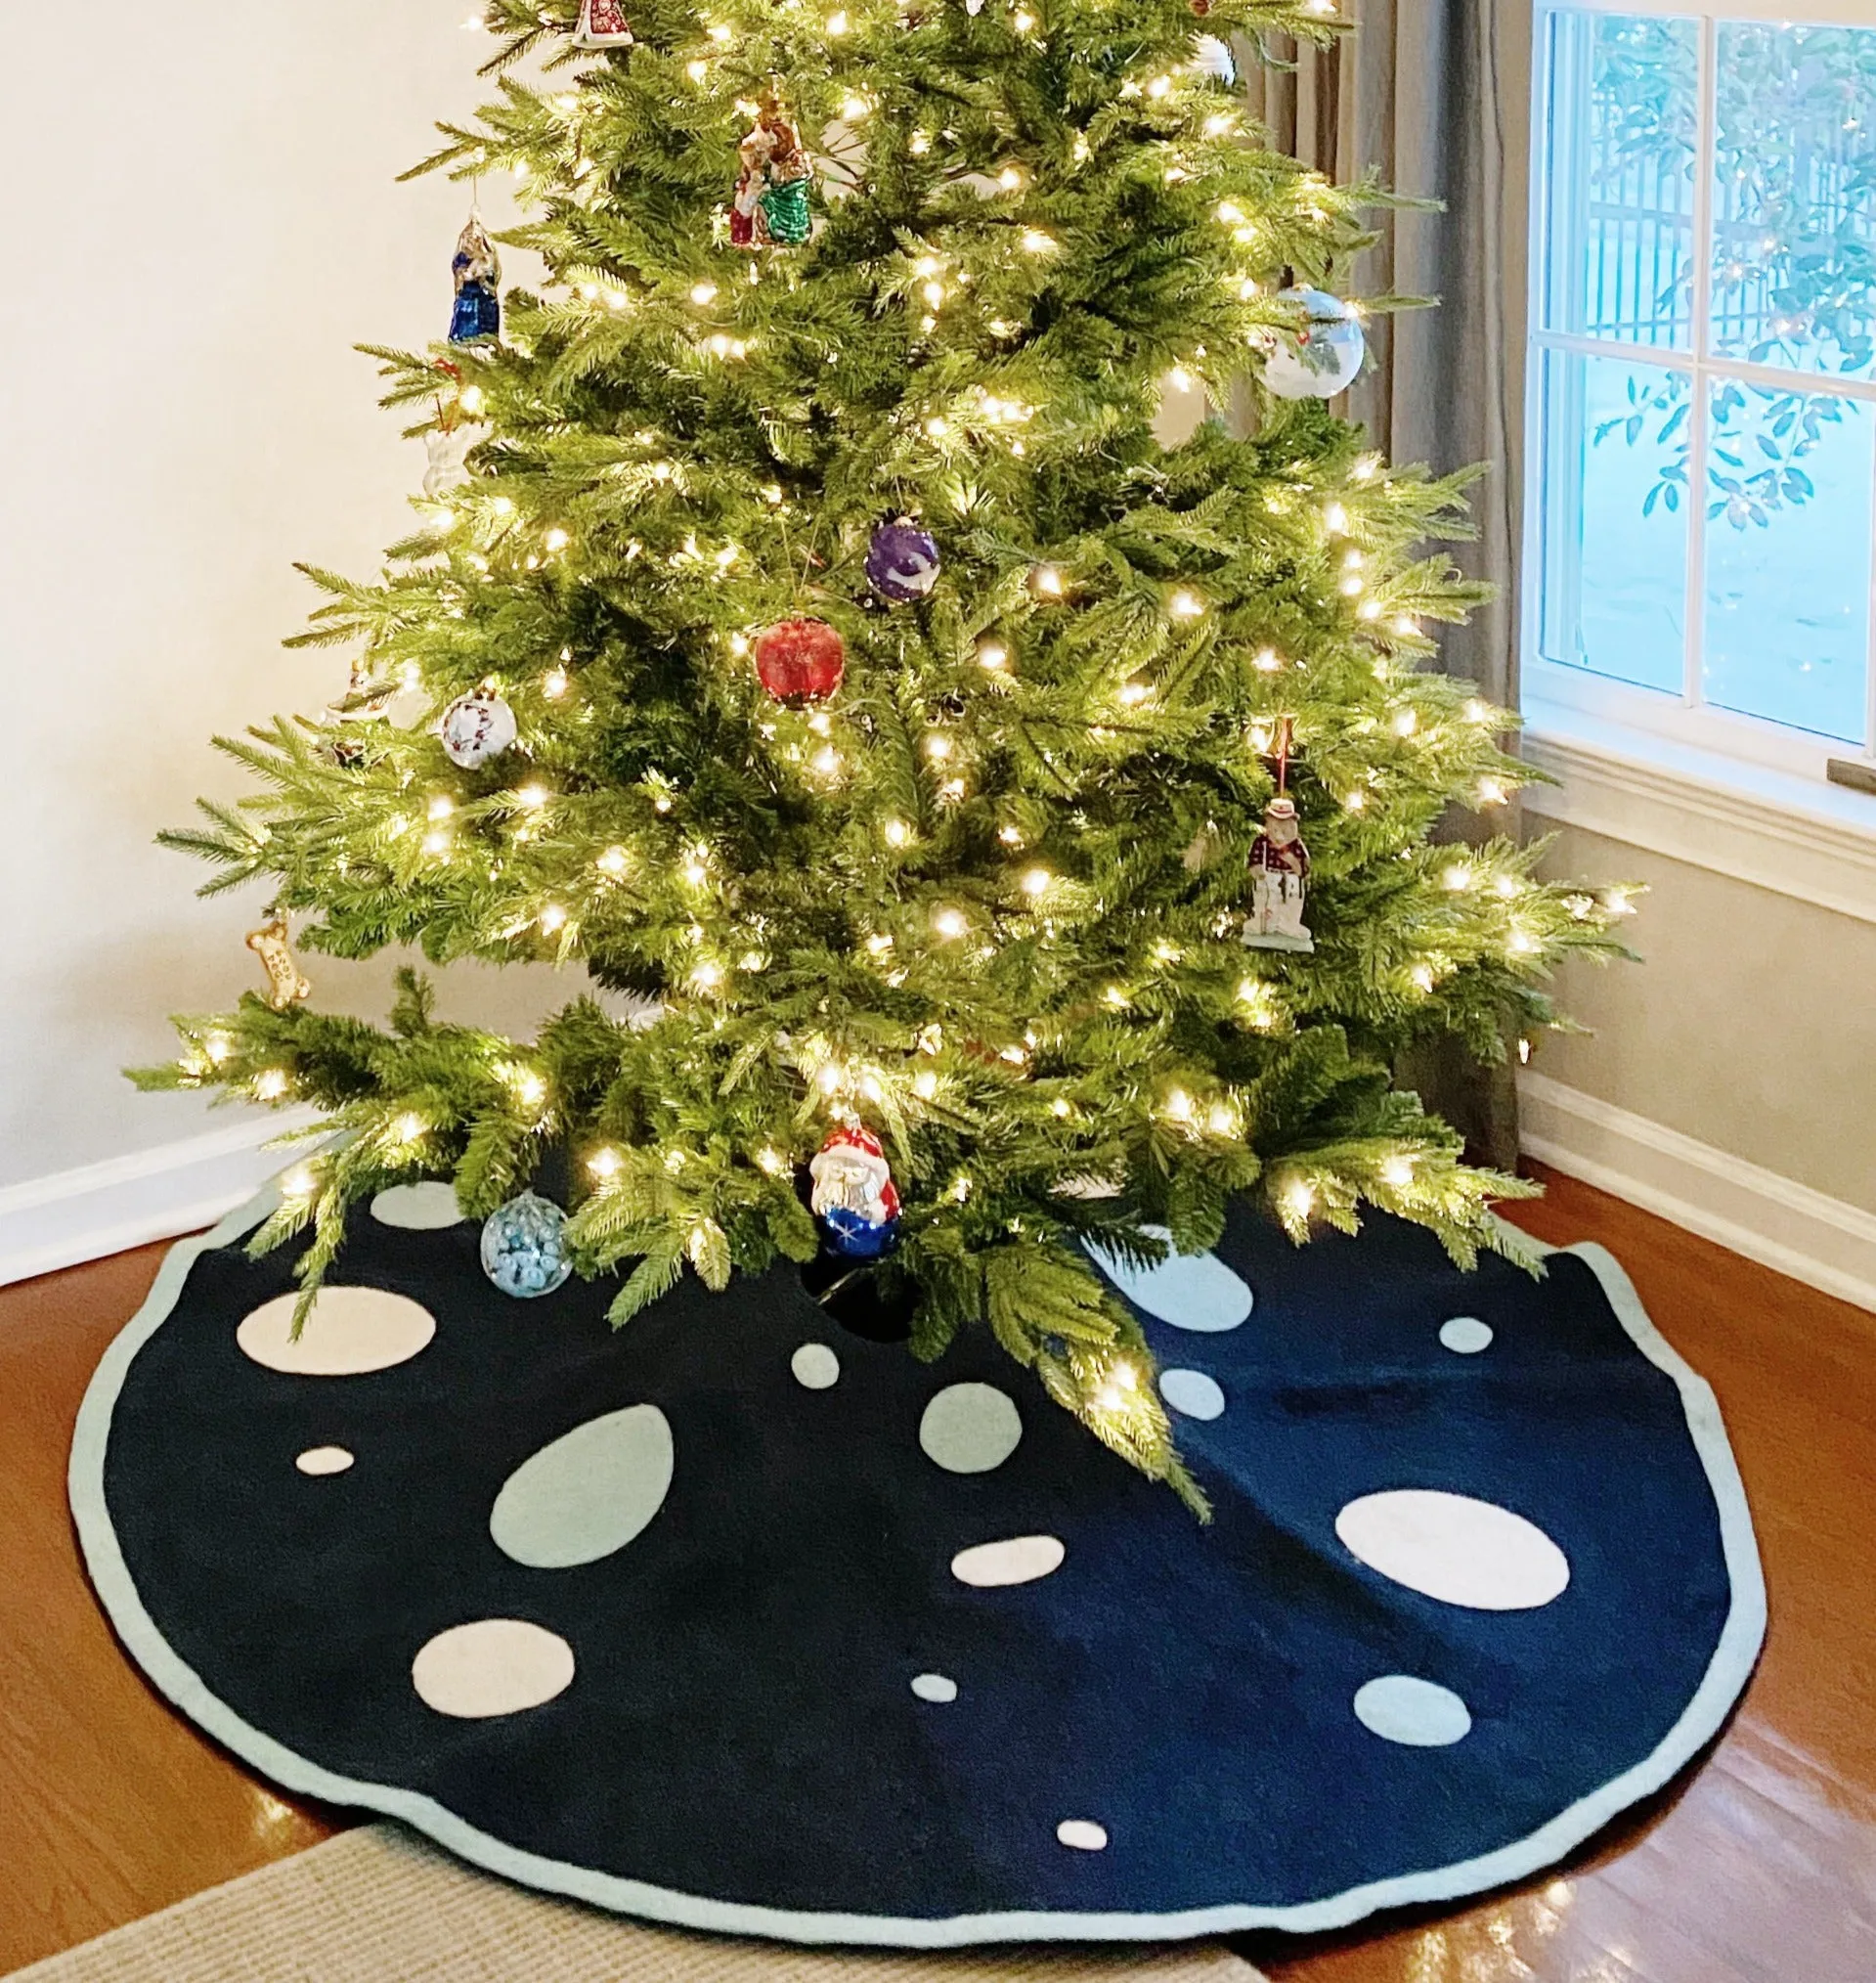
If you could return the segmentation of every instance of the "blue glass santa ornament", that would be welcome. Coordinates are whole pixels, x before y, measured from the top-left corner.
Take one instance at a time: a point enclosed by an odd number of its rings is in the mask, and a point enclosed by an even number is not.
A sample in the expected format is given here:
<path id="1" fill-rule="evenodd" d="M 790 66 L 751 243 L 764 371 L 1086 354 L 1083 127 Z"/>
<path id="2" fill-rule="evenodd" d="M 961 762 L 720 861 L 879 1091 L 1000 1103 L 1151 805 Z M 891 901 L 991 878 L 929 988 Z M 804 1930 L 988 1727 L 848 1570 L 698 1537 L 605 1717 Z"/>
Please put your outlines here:
<path id="1" fill-rule="evenodd" d="M 902 515 L 881 524 L 874 532 L 862 566 L 869 585 L 880 597 L 892 603 L 911 603 L 930 595 L 940 569 L 939 550 L 934 538 L 911 518 Z"/>
<path id="2" fill-rule="evenodd" d="M 834 1129 L 808 1167 L 812 1184 L 810 1208 L 820 1221 L 824 1242 L 831 1252 L 855 1259 L 876 1259 L 891 1251 L 897 1242 L 900 1205 L 879 1138 L 862 1126 Z"/>
<path id="3" fill-rule="evenodd" d="M 459 235 L 452 264 L 455 284 L 455 302 L 449 333 L 449 341 L 458 343 L 498 337 L 501 330 L 500 265 L 496 250 L 478 216 L 473 213 Z"/>

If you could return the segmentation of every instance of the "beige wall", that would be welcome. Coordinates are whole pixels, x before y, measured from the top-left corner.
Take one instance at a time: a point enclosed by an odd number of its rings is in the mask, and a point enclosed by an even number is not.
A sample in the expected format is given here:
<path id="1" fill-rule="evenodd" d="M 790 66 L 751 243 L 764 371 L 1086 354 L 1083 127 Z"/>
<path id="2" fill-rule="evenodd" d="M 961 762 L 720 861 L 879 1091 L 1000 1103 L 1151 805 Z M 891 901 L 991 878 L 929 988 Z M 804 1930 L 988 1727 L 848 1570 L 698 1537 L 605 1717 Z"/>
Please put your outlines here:
<path id="1" fill-rule="evenodd" d="M 1592 1038 L 1546 1037 L 1533 1065 L 1550 1078 L 1864 1210 L 1876 1212 L 1876 926 L 1582 830 L 1564 827 L 1546 862 L 1547 874 L 1646 884 L 1628 937 L 1646 962 L 1600 969 L 1572 965 L 1558 980 L 1559 1002 L 1595 1033 Z"/>
<path id="2" fill-rule="evenodd" d="M 8 292 L 0 349 L 0 672 L 7 710 L 0 769 L 0 1186 L 186 1136 L 209 1124 L 195 1097 L 137 1097 L 116 1069 L 167 1052 L 166 1010 L 215 1008 L 257 978 L 240 940 L 262 904 L 258 894 L 197 903 L 196 865 L 150 844 L 158 825 L 186 820 L 195 793 L 234 794 L 241 782 L 206 749 L 209 732 L 326 703 L 344 683 L 344 655 L 280 649 L 314 599 L 288 562 L 300 557 L 366 574 L 405 524 L 423 456 L 375 406 L 375 375 L 355 341 L 423 344 L 448 326 L 450 257 L 467 201 L 448 181 L 391 182 L 431 147 L 433 118 L 462 115 L 489 92 L 472 70 L 487 42 L 460 31 L 465 0 L 323 0 L 316 7 L 175 1 L 159 8 L 10 10 L 0 79 L 0 257 Z M 463 1014 L 532 1011 L 541 988 L 479 971 L 449 995 Z M 312 960 L 321 1001 L 375 1006 L 384 974 Z"/>

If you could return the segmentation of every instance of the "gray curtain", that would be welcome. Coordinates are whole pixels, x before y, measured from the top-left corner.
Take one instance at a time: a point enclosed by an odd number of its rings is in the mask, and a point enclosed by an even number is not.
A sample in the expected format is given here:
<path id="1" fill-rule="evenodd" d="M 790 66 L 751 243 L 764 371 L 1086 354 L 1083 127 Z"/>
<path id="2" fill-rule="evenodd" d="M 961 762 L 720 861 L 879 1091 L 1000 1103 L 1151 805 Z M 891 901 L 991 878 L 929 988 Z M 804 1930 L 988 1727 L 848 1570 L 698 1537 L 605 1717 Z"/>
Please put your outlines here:
<path id="1" fill-rule="evenodd" d="M 1381 240 L 1337 280 L 1357 293 L 1435 296 L 1441 306 L 1371 321 L 1369 365 L 1348 395 L 1348 410 L 1392 461 L 1428 463 L 1439 473 L 1483 461 L 1491 471 L 1471 493 L 1478 541 L 1456 548 L 1457 562 L 1499 588 L 1497 599 L 1444 639 L 1444 664 L 1500 705 L 1518 707 L 1517 559 L 1520 545 L 1532 8 L 1529 0 L 1353 0 L 1354 32 L 1326 52 L 1271 36 L 1268 51 L 1287 66 L 1247 70 L 1252 110 L 1279 146 L 1343 182 L 1373 169 L 1394 191 L 1442 200 L 1443 213 L 1380 213 Z M 1417 1052 L 1400 1068 L 1401 1079 L 1463 1132 L 1474 1158 L 1511 1168 L 1517 1153 L 1516 1095 L 1509 1064 L 1482 1068 L 1454 1043 Z M 1517 829 L 1502 813 L 1488 822 L 1458 814 L 1450 837 Z"/>

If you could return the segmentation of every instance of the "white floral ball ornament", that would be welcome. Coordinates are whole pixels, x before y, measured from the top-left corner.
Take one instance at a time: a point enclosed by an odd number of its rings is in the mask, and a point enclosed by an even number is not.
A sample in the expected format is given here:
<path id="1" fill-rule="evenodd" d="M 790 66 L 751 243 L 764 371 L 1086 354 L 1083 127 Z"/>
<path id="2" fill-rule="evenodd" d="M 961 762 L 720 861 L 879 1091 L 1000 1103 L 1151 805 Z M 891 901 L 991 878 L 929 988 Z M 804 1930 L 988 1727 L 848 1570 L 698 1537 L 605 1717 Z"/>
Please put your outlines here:
<path id="1" fill-rule="evenodd" d="M 480 688 L 452 702 L 444 712 L 438 727 L 438 737 L 451 762 L 463 769 L 474 769 L 506 751 L 515 743 L 519 729 L 511 707 L 492 690 Z"/>
<path id="2" fill-rule="evenodd" d="M 1264 382 L 1272 393 L 1283 399 L 1331 398 L 1347 388 L 1361 372 L 1366 351 L 1364 330 L 1353 307 L 1328 292 L 1313 287 L 1281 291 L 1283 297 L 1301 303 L 1305 323 L 1295 332 L 1280 333 L 1264 364 Z"/>

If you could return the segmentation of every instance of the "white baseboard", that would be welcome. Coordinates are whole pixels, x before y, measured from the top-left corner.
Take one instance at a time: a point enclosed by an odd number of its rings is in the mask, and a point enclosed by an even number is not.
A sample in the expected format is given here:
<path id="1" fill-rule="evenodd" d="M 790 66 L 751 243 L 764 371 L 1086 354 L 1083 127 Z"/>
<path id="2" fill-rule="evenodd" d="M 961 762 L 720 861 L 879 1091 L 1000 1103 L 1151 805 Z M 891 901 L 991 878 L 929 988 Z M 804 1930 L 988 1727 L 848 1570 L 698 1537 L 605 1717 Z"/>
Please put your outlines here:
<path id="1" fill-rule="evenodd" d="M 261 1147 L 274 1137 L 320 1120 L 314 1109 L 293 1109 L 241 1120 L 225 1128 L 0 1189 L 0 1286 L 212 1225 L 287 1164 L 286 1156 Z"/>
<path id="2" fill-rule="evenodd" d="M 1876 1215 L 1549 1078 L 1528 1073 L 1520 1077 L 1521 1146 L 1527 1154 L 1564 1173 L 1597 1187 L 1801 1282 L 1866 1308 L 1876 1311 Z"/>

